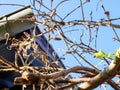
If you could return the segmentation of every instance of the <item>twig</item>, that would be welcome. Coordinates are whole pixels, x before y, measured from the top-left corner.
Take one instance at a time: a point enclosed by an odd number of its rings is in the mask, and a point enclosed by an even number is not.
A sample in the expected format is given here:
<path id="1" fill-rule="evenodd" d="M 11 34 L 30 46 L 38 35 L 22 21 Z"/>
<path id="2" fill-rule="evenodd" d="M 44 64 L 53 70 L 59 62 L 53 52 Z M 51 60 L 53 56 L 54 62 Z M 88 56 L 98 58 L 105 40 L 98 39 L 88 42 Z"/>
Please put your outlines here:
<path id="1" fill-rule="evenodd" d="M 20 68 L 15 66 L 14 64 L 8 61 L 2 57 L 0 55 L 0 62 L 8 66 L 13 68 L 14 69 L 18 71 L 20 71 Z"/>

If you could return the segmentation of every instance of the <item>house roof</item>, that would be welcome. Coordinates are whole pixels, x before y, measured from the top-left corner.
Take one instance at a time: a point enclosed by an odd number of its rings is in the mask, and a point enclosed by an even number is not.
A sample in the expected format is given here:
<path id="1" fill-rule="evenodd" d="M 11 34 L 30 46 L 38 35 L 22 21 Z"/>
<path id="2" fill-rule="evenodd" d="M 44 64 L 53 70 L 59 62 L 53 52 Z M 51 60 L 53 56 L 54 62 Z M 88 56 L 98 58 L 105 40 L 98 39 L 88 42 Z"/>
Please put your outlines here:
<path id="1" fill-rule="evenodd" d="M 10 13 L 1 17 L 0 18 L 0 41 L 5 39 L 5 34 L 7 33 L 10 35 L 8 36 L 13 36 L 18 34 L 29 29 L 34 27 L 35 25 L 33 21 L 31 20 L 30 20 L 32 17 L 34 21 L 34 15 L 32 10 L 30 6 L 26 6 L 20 9 Z M 42 37 L 38 37 L 42 39 L 40 46 L 43 48 L 45 48 L 49 45 L 47 45 L 48 43 L 45 37 L 44 36 Z M 58 60 L 59 56 L 58 58 L 57 53 L 55 58 L 52 54 L 53 51 L 54 53 L 54 50 L 50 44 L 50 46 L 49 51 L 50 55 L 52 58 L 52 60 L 55 60 L 57 58 Z M 64 66 L 61 61 L 59 62 L 62 64 L 63 68 Z M 48 50 L 42 49 L 46 52 Z"/>
<path id="2" fill-rule="evenodd" d="M 35 24 L 33 24 L 35 23 L 29 20 L 21 20 L 24 19 L 28 18 L 29 19 L 33 17 L 34 15 L 31 8 L 29 7 L 31 6 L 27 6 L 23 8 L 13 12 L 9 14 L 5 15 L 1 17 L 0 18 L 0 55 L 4 57 L 5 59 L 10 60 L 14 60 L 14 54 L 15 54 L 14 50 L 9 51 L 6 47 L 8 46 L 2 43 L 3 40 L 4 42 L 5 37 L 3 36 L 7 33 L 11 36 L 17 35 L 18 34 L 24 31 L 29 30 L 29 29 L 34 27 Z M 56 57 L 55 58 L 52 54 L 53 51 L 54 53 L 54 50 L 50 44 L 49 44 L 44 36 L 40 36 L 42 37 L 38 37 L 36 40 L 37 42 L 44 51 L 46 52 L 48 51 L 48 55 L 50 56 L 52 60 L 55 60 L 57 57 L 57 59 L 59 58 L 57 54 L 56 53 Z M 8 78 L 5 77 L 4 79 L 0 77 L 0 86 L 2 81 L 3 82 L 2 80 L 5 80 L 3 81 L 7 84 L 4 84 L 9 86 L 7 87 L 12 87 L 13 85 L 13 81 L 7 76 Z M 40 65 L 37 60 L 35 60 L 36 62 L 35 61 L 33 65 L 37 65 L 38 64 Z M 62 62 L 60 60 L 59 63 L 60 61 L 60 67 L 61 65 L 64 69 L 65 68 Z M 49 45 L 49 51 L 48 48 L 47 49 L 48 45 L 48 43 Z M 39 30 L 38 27 L 37 29 Z M 1 73 L 0 75 L 2 76 Z"/>
<path id="3" fill-rule="evenodd" d="M 33 21 L 31 19 L 33 18 L 33 20 L 35 19 L 34 16 L 33 12 L 30 6 L 26 6 L 20 9 L 5 15 L 1 17 L 0 18 L 0 41 L 5 39 L 5 34 L 7 33 L 10 35 L 8 36 L 13 36 L 18 34 L 29 29 L 34 27 L 35 25 Z M 42 45 L 41 46 L 42 48 L 46 48 L 48 46 L 47 43 L 48 43 L 45 37 L 44 36 L 42 37 L 38 37 L 42 39 L 42 41 L 40 41 Z M 54 52 L 54 50 L 50 44 L 50 46 L 49 50 L 50 55 L 52 58 L 52 60 L 54 60 L 57 58 L 57 59 L 59 58 L 56 53 L 56 58 L 54 56 L 53 58 L 52 52 Z M 61 61 L 59 62 L 62 64 L 63 68 L 64 66 Z M 48 50 L 42 49 L 46 52 Z"/>
<path id="4" fill-rule="evenodd" d="M 7 33 L 11 36 L 13 36 L 23 31 L 28 29 L 29 28 L 34 26 L 34 23 L 33 22 L 29 20 L 29 21 L 24 19 L 28 18 L 29 18 L 29 19 L 33 17 L 33 13 L 31 8 L 29 7 L 31 6 L 25 6 L 27 7 L 23 7 L 23 8 L 13 12 L 9 14 L 5 15 L 1 17 L 0 18 L 0 40 L 3 40 L 4 38 L 5 33 Z"/>

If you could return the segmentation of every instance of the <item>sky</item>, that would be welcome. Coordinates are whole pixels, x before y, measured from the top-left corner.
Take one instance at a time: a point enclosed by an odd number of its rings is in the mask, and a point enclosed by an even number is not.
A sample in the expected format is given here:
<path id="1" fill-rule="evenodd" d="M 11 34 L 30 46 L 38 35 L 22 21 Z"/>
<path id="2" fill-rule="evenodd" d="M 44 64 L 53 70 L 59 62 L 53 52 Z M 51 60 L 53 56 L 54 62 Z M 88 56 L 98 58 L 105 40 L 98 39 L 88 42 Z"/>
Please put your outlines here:
<path id="1" fill-rule="evenodd" d="M 107 27 L 100 27 L 99 34 L 97 40 L 98 38 L 97 47 L 97 51 L 102 50 L 107 53 L 113 52 L 117 49 L 119 48 L 119 43 L 115 41 L 112 40 L 113 37 L 115 37 L 115 34 L 114 34 L 112 29 Z M 105 15 L 103 10 L 101 9 L 101 5 L 97 2 L 100 0 L 90 0 L 90 3 L 86 4 L 84 7 L 84 12 L 85 18 L 86 20 L 90 20 L 90 14 L 92 10 L 92 12 L 93 20 L 98 21 L 101 19 L 105 18 L 106 20 L 106 15 Z M 25 5 L 29 5 L 31 4 L 30 0 L 0 0 L 0 16 L 2 16 L 18 9 L 22 7 L 20 6 L 19 6 L 13 5 L 15 6 L 7 5 L 1 5 L 4 4 L 16 4 Z M 110 13 L 110 17 L 113 18 L 119 18 L 120 16 L 119 9 L 120 5 L 120 1 L 118 0 L 103 0 L 104 5 L 106 9 L 106 11 L 109 11 Z M 70 0 L 70 1 L 63 4 L 57 9 L 57 13 L 61 16 L 63 17 L 69 12 L 74 9 L 78 4 L 79 6 L 78 0 Z M 67 48 L 65 46 L 63 41 L 51 41 L 51 43 L 53 47 L 59 56 L 60 57 L 64 54 Z M 67 55 L 65 61 L 63 61 L 66 66 L 70 67 L 74 66 L 79 65 L 79 63 L 73 59 L 74 58 L 70 55 Z M 77 19 L 81 20 L 82 18 L 81 12 L 80 9 L 78 9 L 71 15 L 66 18 L 65 21 Z M 73 39 L 71 40 L 78 42 L 78 37 L 80 33 L 76 31 L 76 32 L 73 33 L 69 32 L 65 34 Z M 66 31 L 80 28 L 81 27 L 75 26 L 77 27 L 67 27 Z M 113 23 L 118 24 L 120 23 L 120 20 L 116 20 L 118 21 L 114 21 Z M 46 0 L 46 5 L 49 5 L 49 0 Z M 59 0 L 56 0 L 54 4 L 55 6 Z M 116 29 L 117 33 L 120 33 L 119 29 Z M 86 56 L 92 61 L 93 58 Z M 96 60 L 95 64 L 97 64 L 99 61 L 100 60 Z M 88 40 L 86 39 L 85 39 L 86 41 Z M 80 60 L 81 62 L 83 61 L 81 60 Z M 98 90 L 100 89 L 95 89 Z M 84 1 L 86 0 L 82 0 Z M 79 10 L 79 14 L 78 12 Z M 86 37 L 87 39 L 87 36 Z"/>

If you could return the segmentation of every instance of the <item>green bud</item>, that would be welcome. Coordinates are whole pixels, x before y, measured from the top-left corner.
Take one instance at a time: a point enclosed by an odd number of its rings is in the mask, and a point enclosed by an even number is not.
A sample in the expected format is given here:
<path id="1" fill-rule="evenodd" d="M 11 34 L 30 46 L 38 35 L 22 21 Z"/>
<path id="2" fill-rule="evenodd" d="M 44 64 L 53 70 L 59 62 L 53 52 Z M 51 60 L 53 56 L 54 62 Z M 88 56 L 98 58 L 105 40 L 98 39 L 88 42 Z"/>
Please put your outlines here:
<path id="1" fill-rule="evenodd" d="M 107 56 L 107 58 L 112 58 L 114 55 L 115 54 L 109 53 Z"/>
<path id="2" fill-rule="evenodd" d="M 94 55 L 95 58 L 105 58 L 106 56 L 106 54 L 102 51 L 100 51 L 96 53 Z"/>

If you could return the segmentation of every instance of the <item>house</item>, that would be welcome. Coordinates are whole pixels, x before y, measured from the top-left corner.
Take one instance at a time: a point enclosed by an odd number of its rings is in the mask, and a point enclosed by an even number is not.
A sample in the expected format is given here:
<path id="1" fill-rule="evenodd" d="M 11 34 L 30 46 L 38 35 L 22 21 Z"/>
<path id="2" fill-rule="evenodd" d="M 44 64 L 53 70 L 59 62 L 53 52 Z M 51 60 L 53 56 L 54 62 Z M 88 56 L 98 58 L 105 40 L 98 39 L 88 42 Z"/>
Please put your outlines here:
<path id="1" fill-rule="evenodd" d="M 33 35 L 33 31 L 35 27 L 36 31 L 36 34 L 41 34 L 41 32 L 38 26 L 36 26 L 32 20 L 28 20 L 26 19 L 31 19 L 35 16 L 34 15 L 31 8 L 29 7 L 31 6 L 27 6 L 19 10 L 13 12 L 4 16 L 0 17 L 0 56 L 1 56 L 7 60 L 11 62 L 14 62 L 15 58 L 15 53 L 16 51 L 13 47 L 10 51 L 8 48 L 10 46 L 11 42 L 10 42 L 5 39 L 12 37 L 21 38 L 24 34 L 24 32 L 26 32 L 31 35 Z M 54 49 L 52 47 L 48 42 L 46 38 L 43 36 L 41 36 L 36 38 L 36 42 L 41 50 L 46 53 L 48 54 L 49 60 L 55 60 L 59 58 L 57 54 L 54 57 L 53 52 L 55 53 Z M 12 72 L 0 72 L 0 90 L 5 87 L 8 88 L 13 88 L 14 86 L 14 79 L 16 76 L 17 75 Z M 40 66 L 44 65 L 43 63 L 38 60 L 34 60 L 32 63 L 33 66 Z M 59 60 L 58 66 L 60 66 L 64 68 L 65 68 L 62 62 Z M 0 64 L 1 65 L 0 69 L 2 66 L 2 64 Z M 16 87 L 17 89 L 15 90 L 18 90 L 18 88 Z"/>

